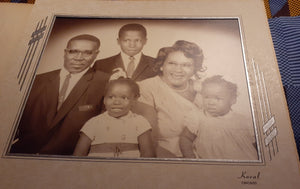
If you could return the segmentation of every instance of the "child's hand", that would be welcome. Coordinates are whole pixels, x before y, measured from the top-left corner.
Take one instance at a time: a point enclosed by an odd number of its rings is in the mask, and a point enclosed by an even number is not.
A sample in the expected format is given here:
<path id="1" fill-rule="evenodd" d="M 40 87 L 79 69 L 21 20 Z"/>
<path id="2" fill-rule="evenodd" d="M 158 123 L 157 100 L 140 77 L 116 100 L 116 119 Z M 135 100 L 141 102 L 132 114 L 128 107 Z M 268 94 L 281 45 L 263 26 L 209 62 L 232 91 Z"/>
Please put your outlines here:
<path id="1" fill-rule="evenodd" d="M 121 68 L 115 68 L 112 72 L 112 74 L 109 80 L 109 81 L 117 79 L 121 77 L 122 77 L 126 78 L 127 76 L 126 72 Z"/>
<path id="2" fill-rule="evenodd" d="M 205 73 L 198 71 L 197 71 L 192 78 L 193 83 L 193 87 L 195 91 L 199 92 L 201 89 L 202 82 L 204 77 L 205 79 Z"/>

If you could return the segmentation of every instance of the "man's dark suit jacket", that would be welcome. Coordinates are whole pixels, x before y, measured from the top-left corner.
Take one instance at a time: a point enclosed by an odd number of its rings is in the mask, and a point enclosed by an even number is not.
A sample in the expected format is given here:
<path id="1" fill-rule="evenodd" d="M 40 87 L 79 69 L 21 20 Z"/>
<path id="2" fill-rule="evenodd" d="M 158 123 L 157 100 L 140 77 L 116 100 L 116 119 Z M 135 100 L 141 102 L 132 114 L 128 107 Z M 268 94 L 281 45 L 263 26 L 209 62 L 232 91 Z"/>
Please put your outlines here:
<path id="1" fill-rule="evenodd" d="M 57 111 L 59 88 L 59 78 L 60 70 L 58 70 L 38 75 L 35 80 L 29 96 L 21 119 L 16 137 L 20 139 L 11 148 L 11 153 L 29 153 L 50 154 L 67 155 L 72 154 L 78 139 L 80 130 L 87 120 L 94 116 L 98 115 L 101 111 L 103 100 L 105 86 L 109 79 L 109 75 L 103 72 L 94 70 L 94 68 L 90 68 L 81 78 L 74 87 L 59 110 Z"/>
<path id="2" fill-rule="evenodd" d="M 157 75 L 157 71 L 154 70 L 154 63 L 155 59 L 151 57 L 142 54 L 141 57 L 140 61 L 132 76 L 132 79 L 136 81 L 140 81 Z M 121 56 L 120 52 L 119 54 L 105 59 L 97 60 L 94 65 L 94 66 L 96 70 L 100 70 L 109 74 L 112 74 L 112 70 L 116 68 L 122 68 L 125 70 L 123 62 Z"/>

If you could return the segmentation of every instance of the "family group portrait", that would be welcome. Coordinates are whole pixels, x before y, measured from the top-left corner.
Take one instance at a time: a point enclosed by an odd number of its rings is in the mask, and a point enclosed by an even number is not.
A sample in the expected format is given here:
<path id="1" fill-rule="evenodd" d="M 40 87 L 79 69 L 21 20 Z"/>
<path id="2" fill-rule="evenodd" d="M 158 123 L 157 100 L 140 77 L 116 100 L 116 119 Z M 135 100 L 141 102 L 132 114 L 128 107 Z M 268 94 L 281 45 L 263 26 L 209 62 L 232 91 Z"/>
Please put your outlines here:
<path id="1" fill-rule="evenodd" d="M 27 156 L 55 156 L 127 159 L 151 158 L 176 160 L 189 159 L 203 161 L 253 161 L 259 159 L 259 152 L 257 134 L 253 116 L 251 93 L 248 77 L 241 26 L 238 18 L 193 18 L 189 19 L 169 18 L 94 18 L 55 16 L 32 82 L 8 150 L 8 154 Z"/>

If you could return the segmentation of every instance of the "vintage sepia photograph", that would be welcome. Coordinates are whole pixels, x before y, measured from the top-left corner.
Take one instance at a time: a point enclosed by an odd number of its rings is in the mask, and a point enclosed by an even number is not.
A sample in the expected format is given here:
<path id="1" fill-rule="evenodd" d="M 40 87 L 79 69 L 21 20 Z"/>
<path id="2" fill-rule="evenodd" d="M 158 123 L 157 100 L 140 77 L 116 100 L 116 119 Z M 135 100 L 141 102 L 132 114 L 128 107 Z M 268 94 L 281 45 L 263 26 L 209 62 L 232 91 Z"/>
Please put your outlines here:
<path id="1" fill-rule="evenodd" d="M 153 160 L 207 162 L 262 162 L 254 114 L 241 25 L 239 18 L 232 17 L 212 18 L 120 18 L 57 16 L 53 17 L 52 26 L 48 34 L 41 57 L 27 95 L 22 107 L 22 112 L 17 119 L 14 132 L 10 140 L 10 146 L 7 151 L 6 156 L 39 157 L 59 157 L 76 159 L 129 160 Z"/>
<path id="2" fill-rule="evenodd" d="M 0 38 L 3 44 L 1 60 L 0 98 L 2 110 L 0 114 L 1 126 L 1 137 L 0 188 L 141 188 L 145 189 L 204 188 L 296 188 L 300 185 L 299 160 L 288 108 L 274 46 L 271 34 L 263 0 L 251 0 L 151 1 L 63 0 L 37 0 L 34 5 L 9 3 L 1 4 L 2 25 Z"/>

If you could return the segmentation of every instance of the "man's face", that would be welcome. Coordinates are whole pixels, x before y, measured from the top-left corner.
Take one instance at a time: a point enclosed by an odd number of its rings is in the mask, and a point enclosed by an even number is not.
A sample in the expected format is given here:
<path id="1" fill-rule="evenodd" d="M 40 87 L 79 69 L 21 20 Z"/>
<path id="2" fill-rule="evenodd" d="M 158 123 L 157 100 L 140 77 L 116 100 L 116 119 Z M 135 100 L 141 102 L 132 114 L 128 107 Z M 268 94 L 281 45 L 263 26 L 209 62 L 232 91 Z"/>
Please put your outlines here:
<path id="1" fill-rule="evenodd" d="M 133 102 L 134 98 L 129 86 L 125 84 L 116 84 L 112 86 L 111 86 L 106 95 L 105 94 L 104 102 L 106 109 L 109 115 L 116 118 L 126 115 L 129 111 Z"/>
<path id="2" fill-rule="evenodd" d="M 122 51 L 129 56 L 133 56 L 137 54 L 142 51 L 144 44 L 145 46 L 147 39 L 142 36 L 141 32 L 137 31 L 127 31 L 123 33 L 123 35 L 119 38 L 118 39 L 118 43 L 120 46 Z"/>
<path id="3" fill-rule="evenodd" d="M 225 86 L 218 84 L 212 83 L 204 87 L 202 90 L 203 105 L 204 111 L 214 117 L 222 116 L 226 114 L 231 110 L 231 106 L 235 103 L 235 101 L 229 91 Z"/>
<path id="4" fill-rule="evenodd" d="M 98 51 L 96 42 L 91 41 L 87 40 L 73 40 L 65 50 L 64 57 L 64 65 L 65 69 L 69 71 L 71 73 L 79 73 L 83 71 L 91 65 L 94 61 L 99 51 Z"/>

